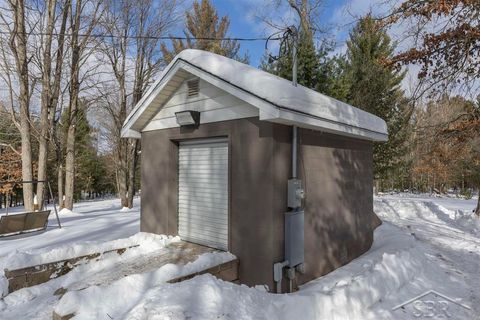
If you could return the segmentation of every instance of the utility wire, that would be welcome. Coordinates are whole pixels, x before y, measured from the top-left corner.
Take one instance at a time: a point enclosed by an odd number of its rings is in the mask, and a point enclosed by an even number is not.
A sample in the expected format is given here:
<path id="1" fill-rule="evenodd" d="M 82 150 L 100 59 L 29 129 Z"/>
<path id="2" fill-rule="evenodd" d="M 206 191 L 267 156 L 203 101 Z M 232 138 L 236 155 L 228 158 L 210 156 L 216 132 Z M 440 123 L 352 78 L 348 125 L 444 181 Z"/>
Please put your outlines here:
<path id="1" fill-rule="evenodd" d="M 224 37 L 220 38 L 208 37 L 198 37 L 176 36 L 128 36 L 130 35 L 123 36 L 108 34 L 78 34 L 79 37 L 106 38 L 114 39 L 115 38 L 141 39 L 164 40 L 199 40 L 222 41 L 256 41 L 277 40 L 281 40 L 281 37 L 274 37 L 276 38 L 268 37 Z M 32 32 L 25 32 L 25 35 L 42 36 L 60 36 L 60 33 Z M 8 31 L 0 31 L 0 34 L 10 35 L 12 33 Z M 72 36 L 72 33 L 65 33 L 64 36 Z"/>
<path id="2" fill-rule="evenodd" d="M 265 43 L 265 50 L 268 50 L 268 44 L 269 40 L 280 40 L 279 51 L 278 55 L 277 56 L 271 55 L 273 54 L 268 53 L 269 57 L 269 62 L 271 63 L 275 61 L 280 59 L 280 57 L 285 56 L 287 53 L 288 48 L 287 48 L 289 45 L 289 41 L 291 41 L 297 32 L 295 27 L 294 26 L 290 26 L 273 34 L 268 37 Z M 277 35 L 282 33 L 281 37 Z M 274 38 L 273 39 L 274 36 L 278 36 Z M 292 44 L 290 45 L 294 45 L 296 44 Z"/>

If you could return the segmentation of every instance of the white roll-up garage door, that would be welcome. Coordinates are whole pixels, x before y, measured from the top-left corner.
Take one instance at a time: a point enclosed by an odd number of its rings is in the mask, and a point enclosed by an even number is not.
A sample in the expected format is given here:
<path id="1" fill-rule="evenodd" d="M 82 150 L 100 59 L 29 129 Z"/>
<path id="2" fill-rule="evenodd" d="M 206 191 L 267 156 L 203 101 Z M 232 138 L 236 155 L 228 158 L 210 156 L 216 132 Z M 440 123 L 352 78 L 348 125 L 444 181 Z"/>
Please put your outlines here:
<path id="1" fill-rule="evenodd" d="M 179 181 L 178 200 L 179 234 L 182 239 L 192 242 L 228 251 L 228 144 L 226 139 L 206 139 L 181 142 L 179 146 Z"/>

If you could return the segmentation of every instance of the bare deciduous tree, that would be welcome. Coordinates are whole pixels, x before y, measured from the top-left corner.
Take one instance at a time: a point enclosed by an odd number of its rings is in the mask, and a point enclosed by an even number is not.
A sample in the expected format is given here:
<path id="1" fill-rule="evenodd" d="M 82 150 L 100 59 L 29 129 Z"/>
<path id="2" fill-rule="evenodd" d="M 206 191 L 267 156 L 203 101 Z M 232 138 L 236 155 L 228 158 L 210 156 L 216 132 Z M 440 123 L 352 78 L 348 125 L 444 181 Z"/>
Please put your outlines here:
<path id="1" fill-rule="evenodd" d="M 122 139 L 120 135 L 122 126 L 129 112 L 141 98 L 147 86 L 151 83 L 152 77 L 158 70 L 163 61 L 159 51 L 160 42 L 158 38 L 170 29 L 174 25 L 177 15 L 177 2 L 165 0 L 155 2 L 151 0 L 141 0 L 133 2 L 128 0 L 116 1 L 111 0 L 107 4 L 108 12 L 102 20 L 102 26 L 107 36 L 101 50 L 113 72 L 116 81 L 113 86 L 118 89 L 104 96 L 104 105 L 108 118 L 111 123 L 109 127 L 116 163 L 116 169 L 117 187 L 122 206 L 132 208 L 135 189 L 135 176 L 139 145 L 137 139 Z M 117 96 L 111 98 L 112 93 Z"/>
<path id="2" fill-rule="evenodd" d="M 2 54 L 8 65 L 9 57 L 13 57 L 15 64 L 15 68 L 9 68 L 7 65 L 7 72 L 12 72 L 5 75 L 9 87 L 10 103 L 9 109 L 12 120 L 16 125 L 21 137 L 22 180 L 29 181 L 33 180 L 32 150 L 31 135 L 30 103 L 31 89 L 31 84 L 29 72 L 29 58 L 27 46 L 28 36 L 26 28 L 26 23 L 25 4 L 23 0 L 10 0 L 8 3 L 12 17 L 7 17 L 4 13 L 0 13 L 0 18 L 6 26 L 13 26 L 9 30 L 9 53 L 5 47 L 2 48 Z M 23 189 L 24 203 L 27 211 L 33 211 L 33 184 L 24 184 Z M 18 82 L 18 95 L 14 94 L 14 84 Z M 15 110 L 16 100 L 18 100 L 18 112 Z"/>
<path id="3" fill-rule="evenodd" d="M 65 152 L 65 195 L 64 208 L 73 209 L 74 195 L 75 167 L 75 139 L 77 115 L 79 106 L 80 80 L 80 67 L 91 51 L 86 51 L 87 45 L 96 26 L 103 13 L 101 0 L 77 0 L 72 3 L 70 24 L 71 32 L 71 39 L 70 46 L 71 54 L 69 92 L 70 97 L 68 106 L 66 111 L 67 113 Z"/>
<path id="4" fill-rule="evenodd" d="M 49 145 L 49 141 L 52 134 L 53 123 L 57 107 L 60 88 L 61 75 L 64 63 L 63 58 L 64 45 L 66 24 L 70 5 L 70 0 L 66 0 L 64 4 L 60 8 L 60 28 L 55 57 L 52 54 L 53 35 L 55 28 L 55 23 L 57 20 L 57 6 L 58 4 L 56 0 L 48 0 L 45 7 L 46 10 L 45 37 L 42 42 L 43 53 L 42 54 L 42 59 L 39 63 L 42 77 L 41 104 L 40 117 L 40 130 L 38 160 L 38 180 L 42 181 L 47 179 L 47 161 Z M 37 186 L 37 195 L 39 203 L 43 203 L 45 183 L 39 183 Z M 55 59 L 55 67 L 52 73 L 52 59 Z"/>

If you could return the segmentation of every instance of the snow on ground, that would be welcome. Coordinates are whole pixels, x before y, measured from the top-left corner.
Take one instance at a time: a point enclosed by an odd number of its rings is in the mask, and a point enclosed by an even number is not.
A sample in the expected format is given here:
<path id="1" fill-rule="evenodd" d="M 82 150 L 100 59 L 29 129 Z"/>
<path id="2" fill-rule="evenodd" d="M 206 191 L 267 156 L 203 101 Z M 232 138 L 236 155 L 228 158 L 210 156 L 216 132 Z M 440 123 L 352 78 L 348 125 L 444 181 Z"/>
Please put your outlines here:
<path id="1" fill-rule="evenodd" d="M 77 305 L 75 289 L 87 293 L 106 284 L 119 282 L 128 286 L 119 291 L 118 284 L 111 287 L 113 291 L 101 297 L 92 294 L 93 300 L 83 299 L 83 303 L 98 304 L 105 296 L 114 297 L 115 304 L 123 300 L 122 307 L 132 302 L 136 291 L 140 299 L 144 287 L 159 285 L 171 279 L 209 268 L 236 258 L 228 252 L 213 252 L 202 254 L 194 261 L 183 266 L 167 264 L 154 271 L 150 271 L 155 262 L 149 257 L 160 257 L 177 249 L 165 248 L 169 243 L 181 241 L 179 237 L 172 237 L 138 232 L 139 226 L 139 202 L 132 209 L 118 208 L 118 200 L 107 200 L 98 202 L 82 203 L 74 207 L 74 212 L 64 209 L 59 213 L 62 224 L 62 229 L 49 228 L 46 232 L 2 240 L 1 252 L 6 254 L 0 256 L 0 297 L 6 295 L 0 302 L 0 319 L 51 319 L 53 310 L 60 297 L 54 294 L 58 288 L 67 288 L 73 292 L 65 294 L 63 308 L 73 308 Z M 123 248 L 131 247 L 120 256 L 115 252 L 105 253 L 93 262 L 82 262 L 67 274 L 40 285 L 22 289 L 7 295 L 7 282 L 3 274 L 4 269 L 12 270 L 18 268 L 32 266 L 90 254 Z M 144 275 L 124 276 L 140 270 L 148 270 Z M 99 314 L 104 315 L 98 305 L 91 308 Z M 45 241 L 49 244 L 44 246 L 37 241 Z M 117 230 L 122 224 L 126 224 L 123 230 Z M 50 225 L 56 221 L 51 219 Z M 69 305 L 68 300 L 74 304 Z M 105 303 L 106 309 L 109 303 Z"/>
<path id="2" fill-rule="evenodd" d="M 473 319 L 480 314 L 479 304 L 480 298 L 480 227 L 478 219 L 471 214 L 476 200 L 467 200 L 405 195 L 382 195 L 374 200 L 375 211 L 384 222 L 375 232 L 375 242 L 370 250 L 347 265 L 306 284 L 297 293 L 280 295 L 271 294 L 260 288 L 251 288 L 221 281 L 209 275 L 204 275 L 176 284 L 166 284 L 165 279 L 174 273 L 179 274 L 216 261 L 224 261 L 228 256 L 205 256 L 184 267 L 166 266 L 155 271 L 125 277 L 112 282 L 98 283 L 98 278 L 106 275 L 87 267 L 79 268 L 64 276 L 35 287 L 23 289 L 9 295 L 0 300 L 0 319 L 49 319 L 53 308 L 61 313 L 75 312 L 78 319 L 292 319 L 413 319 L 407 309 L 391 310 L 396 306 L 429 290 L 437 291 L 472 307 L 471 312 L 451 306 L 451 319 Z M 0 246 L 0 265 L 18 265 L 66 254 L 55 246 L 69 244 L 77 253 L 83 241 L 96 241 L 93 245 L 102 246 L 100 242 L 128 237 L 138 232 L 138 209 L 124 213 L 116 203 L 110 200 L 94 203 L 83 203 L 74 209 L 74 214 L 65 216 L 65 231 L 52 229 L 38 236 L 4 242 Z M 53 289 L 83 277 L 93 279 L 95 284 L 84 290 L 69 292 L 61 298 L 52 295 Z M 118 261 L 107 259 L 98 268 L 112 269 Z M 11 255 L 12 250 L 29 251 Z M 56 242 L 49 233 L 57 232 Z M 45 245 L 39 243 L 41 237 L 46 241 Z M 103 245 L 107 247 L 113 245 L 114 241 Z"/>
<path id="3" fill-rule="evenodd" d="M 118 199 L 113 199 L 97 201 L 88 201 L 75 204 L 74 211 L 63 210 L 59 213 L 62 229 L 58 228 L 55 215 L 52 208 L 52 212 L 49 217 L 49 224 L 47 230 L 39 234 L 31 235 L 23 235 L 0 239 L 0 260 L 14 251 L 35 253 L 37 248 L 43 250 L 76 243 L 80 242 L 91 241 L 101 242 L 128 237 L 140 231 L 139 222 L 139 214 L 140 198 L 134 200 L 134 210 L 127 212 L 122 211 L 122 208 Z M 14 211 L 21 211 L 19 207 Z"/>
<path id="4" fill-rule="evenodd" d="M 102 319 L 107 315 L 115 319 L 129 319 L 133 318 L 129 310 L 139 305 L 146 299 L 145 295 L 151 288 L 156 289 L 165 285 L 169 280 L 213 267 L 219 264 L 236 259 L 232 254 L 224 252 L 210 252 L 201 255 L 195 261 L 182 265 L 167 264 L 154 271 L 141 274 L 136 274 L 125 277 L 105 286 L 92 286 L 84 290 L 74 291 L 67 292 L 62 298 L 55 310 L 59 315 L 66 315 L 74 313 L 81 319 Z"/>

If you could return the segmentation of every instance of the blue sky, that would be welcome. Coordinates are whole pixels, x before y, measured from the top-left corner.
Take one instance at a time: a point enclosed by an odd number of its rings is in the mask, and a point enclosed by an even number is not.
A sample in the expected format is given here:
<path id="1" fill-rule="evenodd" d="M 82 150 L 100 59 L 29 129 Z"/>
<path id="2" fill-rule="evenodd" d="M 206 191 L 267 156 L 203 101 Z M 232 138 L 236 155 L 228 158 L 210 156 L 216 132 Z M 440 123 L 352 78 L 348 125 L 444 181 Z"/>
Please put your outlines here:
<path id="1" fill-rule="evenodd" d="M 230 19 L 230 28 L 227 36 L 236 37 L 264 37 L 270 35 L 274 31 L 254 15 L 267 15 L 272 19 L 283 19 L 288 21 L 297 16 L 289 6 L 287 0 L 211 0 L 215 6 L 220 16 L 228 15 Z M 360 17 L 370 12 L 378 16 L 383 16 L 399 4 L 402 0 L 323 0 L 322 6 L 317 24 L 328 30 L 328 40 L 335 40 L 336 46 L 333 53 L 344 53 L 349 32 L 353 27 Z M 251 66 L 258 67 L 265 50 L 265 41 L 259 41 L 251 42 L 241 41 L 241 54 L 248 52 Z M 407 74 L 403 82 L 403 88 L 408 91 L 412 89 L 417 81 L 418 66 L 408 66 Z M 389 30 L 390 36 L 396 40 L 402 39 L 408 25 L 399 25 Z M 272 3 L 279 1 L 283 4 L 280 8 L 273 8 Z M 276 53 L 275 43 L 270 47 L 273 53 Z M 400 41 L 397 48 L 401 49 L 405 44 Z M 316 40 L 320 39 L 327 35 L 316 35 Z M 284 22 L 283 25 L 288 25 L 292 22 Z"/>
<path id="2" fill-rule="evenodd" d="M 269 10 L 268 4 L 268 0 L 212 0 L 219 13 L 220 16 L 228 15 L 230 18 L 230 23 L 229 36 L 236 37 L 259 37 L 268 36 L 272 31 L 263 23 L 253 16 L 263 10 Z M 338 41 L 337 46 L 342 46 L 352 24 L 347 22 L 345 26 L 344 22 L 348 20 L 350 23 L 352 16 L 342 21 L 345 15 L 350 15 L 350 9 L 355 10 L 358 6 L 357 1 L 353 0 L 325 0 L 321 11 L 320 22 L 321 25 L 327 25 L 331 28 L 330 35 Z M 250 59 L 250 64 L 257 67 L 264 52 L 265 45 L 265 41 L 257 41 L 253 42 L 241 41 L 241 52 L 248 52 Z M 280 17 L 290 14 L 286 11 L 292 11 L 288 6 L 284 6 L 273 12 L 269 12 L 272 17 L 276 16 Z M 372 2 L 363 0 L 361 7 L 367 7 Z M 365 11 L 361 8 L 355 14 Z"/>

